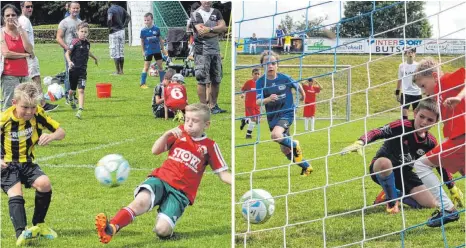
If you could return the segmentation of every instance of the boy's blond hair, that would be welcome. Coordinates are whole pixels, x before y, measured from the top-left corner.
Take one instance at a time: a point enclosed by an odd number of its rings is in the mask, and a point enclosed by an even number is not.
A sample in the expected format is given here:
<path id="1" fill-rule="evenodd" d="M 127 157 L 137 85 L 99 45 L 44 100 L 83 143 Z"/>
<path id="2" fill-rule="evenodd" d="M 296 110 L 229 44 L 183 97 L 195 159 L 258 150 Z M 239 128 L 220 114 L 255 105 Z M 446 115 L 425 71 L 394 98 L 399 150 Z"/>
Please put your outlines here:
<path id="1" fill-rule="evenodd" d="M 86 22 L 81 22 L 81 23 L 77 25 L 76 31 L 78 31 L 83 28 L 89 28 L 89 24 Z"/>
<path id="2" fill-rule="evenodd" d="M 276 57 L 275 58 L 278 65 L 279 56 L 278 54 L 272 51 L 268 50 L 264 51 L 261 55 L 260 59 L 260 63 L 263 64 L 269 61 L 264 61 L 264 58 L 270 56 Z"/>
<path id="3" fill-rule="evenodd" d="M 437 102 L 435 101 L 431 98 L 426 98 L 422 100 L 421 100 L 418 105 L 414 111 L 417 112 L 424 109 L 432 112 L 436 115 L 436 121 L 438 121 L 439 117 L 439 110 Z"/>
<path id="4" fill-rule="evenodd" d="M 208 105 L 201 103 L 195 103 L 193 104 L 187 105 L 185 109 L 185 112 L 199 112 L 203 117 L 203 119 L 205 122 L 210 121 L 211 115 L 211 111 Z"/>
<path id="5" fill-rule="evenodd" d="M 15 87 L 13 99 L 18 102 L 19 101 L 24 101 L 27 105 L 31 106 L 39 104 L 39 103 L 42 99 L 42 95 L 39 89 L 34 82 L 26 82 L 22 83 Z"/>
<path id="6" fill-rule="evenodd" d="M 414 80 L 421 77 L 432 77 L 433 73 L 438 71 L 437 70 L 438 64 L 436 60 L 431 57 L 427 57 L 419 62 L 416 69 L 414 77 Z"/>

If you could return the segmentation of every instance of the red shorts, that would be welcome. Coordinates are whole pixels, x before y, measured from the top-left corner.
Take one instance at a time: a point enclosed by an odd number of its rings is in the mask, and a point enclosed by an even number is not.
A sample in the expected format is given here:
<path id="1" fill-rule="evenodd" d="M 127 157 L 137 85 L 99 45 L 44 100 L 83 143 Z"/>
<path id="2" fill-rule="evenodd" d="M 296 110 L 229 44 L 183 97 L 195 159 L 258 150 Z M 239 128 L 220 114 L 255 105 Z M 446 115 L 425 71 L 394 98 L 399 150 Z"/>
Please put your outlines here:
<path id="1" fill-rule="evenodd" d="M 255 116 L 256 118 L 260 118 L 260 116 L 257 116 L 255 115 L 259 115 L 260 113 L 260 107 L 258 106 L 254 107 L 246 107 L 245 110 L 245 116 L 248 117 Z"/>
<path id="2" fill-rule="evenodd" d="M 465 159 L 466 154 L 465 153 L 466 148 L 465 139 L 465 135 L 453 139 L 445 141 L 437 146 L 426 154 L 429 160 L 436 165 L 441 165 L 449 172 L 453 174 L 459 171 L 463 176 L 466 170 Z"/>
<path id="3" fill-rule="evenodd" d="M 315 115 L 316 105 L 314 104 L 308 103 L 304 103 L 307 105 L 304 107 L 304 110 L 303 117 L 314 117 Z M 308 105 L 306 104 L 310 104 Z"/>

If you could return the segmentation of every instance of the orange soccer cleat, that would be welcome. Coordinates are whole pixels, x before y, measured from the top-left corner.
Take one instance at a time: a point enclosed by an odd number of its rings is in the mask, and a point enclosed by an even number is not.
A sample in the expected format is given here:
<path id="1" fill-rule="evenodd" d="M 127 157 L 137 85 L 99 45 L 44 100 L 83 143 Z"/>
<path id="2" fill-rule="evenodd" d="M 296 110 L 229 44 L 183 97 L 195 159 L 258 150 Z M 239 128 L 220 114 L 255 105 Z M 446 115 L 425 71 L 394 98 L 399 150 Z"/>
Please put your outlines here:
<path id="1" fill-rule="evenodd" d="M 95 223 L 97 231 L 100 241 L 101 242 L 105 244 L 109 243 L 116 232 L 116 228 L 114 224 L 109 224 L 108 220 L 105 214 L 103 213 L 99 213 L 95 218 Z"/>

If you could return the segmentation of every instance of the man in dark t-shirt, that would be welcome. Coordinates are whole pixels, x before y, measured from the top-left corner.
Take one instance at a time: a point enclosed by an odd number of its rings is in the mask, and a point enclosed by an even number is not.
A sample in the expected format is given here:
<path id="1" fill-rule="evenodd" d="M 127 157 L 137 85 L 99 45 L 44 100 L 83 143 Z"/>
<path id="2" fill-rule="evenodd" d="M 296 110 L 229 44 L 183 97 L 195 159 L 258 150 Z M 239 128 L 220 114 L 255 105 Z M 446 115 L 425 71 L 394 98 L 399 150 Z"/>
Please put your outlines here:
<path id="1" fill-rule="evenodd" d="M 120 6 L 116 5 L 115 3 L 111 3 L 111 5 L 107 12 L 107 24 L 109 28 L 109 37 L 110 53 L 110 57 L 114 60 L 116 71 L 114 74 L 123 74 L 124 56 L 125 32 L 125 28 L 131 19 L 130 15 L 128 13 L 125 9 Z"/>
<path id="2" fill-rule="evenodd" d="M 222 77 L 222 62 L 219 45 L 219 34 L 225 32 L 227 29 L 224 19 L 220 11 L 211 7 L 211 1 L 201 1 L 201 7 L 196 10 L 192 15 L 192 22 L 195 28 L 194 37 L 194 43 L 195 75 L 198 82 L 198 96 L 201 103 L 209 104 L 213 114 L 227 112 L 219 108 L 217 104 L 217 100 L 219 93 L 219 88 Z M 208 97 L 208 87 L 210 84 L 210 97 Z"/>

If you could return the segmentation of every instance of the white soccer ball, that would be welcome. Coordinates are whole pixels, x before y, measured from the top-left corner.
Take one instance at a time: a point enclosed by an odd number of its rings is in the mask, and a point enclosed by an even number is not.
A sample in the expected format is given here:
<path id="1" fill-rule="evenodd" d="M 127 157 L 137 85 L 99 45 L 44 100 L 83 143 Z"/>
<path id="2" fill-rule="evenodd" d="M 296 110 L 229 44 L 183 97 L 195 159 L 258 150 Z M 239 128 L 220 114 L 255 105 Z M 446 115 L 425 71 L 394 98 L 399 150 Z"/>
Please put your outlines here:
<path id="1" fill-rule="evenodd" d="M 241 202 L 243 202 L 242 207 L 242 214 L 245 219 L 251 223 L 256 224 L 264 223 L 270 219 L 273 214 L 275 209 L 273 196 L 268 192 L 262 189 L 254 189 L 245 193 L 241 198 Z"/>
<path id="2" fill-rule="evenodd" d="M 156 63 L 152 63 L 150 66 L 149 71 L 149 76 L 155 77 L 159 76 L 159 74 L 158 70 L 156 66 Z"/>
<path id="3" fill-rule="evenodd" d="M 48 90 L 47 94 L 49 99 L 53 101 L 60 99 L 63 97 L 64 97 L 65 93 L 64 88 L 60 85 L 56 83 L 54 83 L 48 86 Z"/>
<path id="4" fill-rule="evenodd" d="M 113 187 L 118 186 L 127 180 L 130 171 L 130 167 L 128 161 L 118 154 L 111 154 L 105 156 L 99 160 L 95 169 L 95 175 L 98 181 L 102 184 L 106 186 Z"/>

